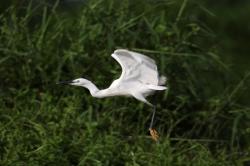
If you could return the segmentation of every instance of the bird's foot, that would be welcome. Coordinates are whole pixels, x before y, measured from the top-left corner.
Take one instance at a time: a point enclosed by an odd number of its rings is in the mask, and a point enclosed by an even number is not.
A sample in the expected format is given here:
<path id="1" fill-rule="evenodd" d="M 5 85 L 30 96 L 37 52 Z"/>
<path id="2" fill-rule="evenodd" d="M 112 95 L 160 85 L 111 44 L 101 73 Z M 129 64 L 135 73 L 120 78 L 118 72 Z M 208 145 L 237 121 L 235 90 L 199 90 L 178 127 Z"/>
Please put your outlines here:
<path id="1" fill-rule="evenodd" d="M 158 132 L 154 129 L 153 128 L 149 128 L 150 134 L 152 139 L 157 142 L 159 138 L 159 136 Z"/>

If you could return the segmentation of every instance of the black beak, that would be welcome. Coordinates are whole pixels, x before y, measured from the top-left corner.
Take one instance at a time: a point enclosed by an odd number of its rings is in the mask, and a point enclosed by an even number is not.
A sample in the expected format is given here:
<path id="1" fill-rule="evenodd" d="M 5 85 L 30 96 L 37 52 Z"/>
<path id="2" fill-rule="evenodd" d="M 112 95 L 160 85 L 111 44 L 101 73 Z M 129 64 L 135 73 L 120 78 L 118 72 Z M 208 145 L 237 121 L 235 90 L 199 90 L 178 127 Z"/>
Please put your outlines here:
<path id="1" fill-rule="evenodd" d="M 57 83 L 55 84 L 69 84 L 74 82 L 71 81 L 62 81 Z"/>

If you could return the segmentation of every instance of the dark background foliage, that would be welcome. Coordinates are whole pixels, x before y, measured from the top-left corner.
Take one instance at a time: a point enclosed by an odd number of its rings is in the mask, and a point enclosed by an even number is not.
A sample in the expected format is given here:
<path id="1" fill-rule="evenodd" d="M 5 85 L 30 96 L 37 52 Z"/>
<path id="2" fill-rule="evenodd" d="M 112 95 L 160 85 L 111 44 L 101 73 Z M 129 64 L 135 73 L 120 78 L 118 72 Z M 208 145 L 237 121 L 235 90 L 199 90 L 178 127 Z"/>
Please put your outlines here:
<path id="1" fill-rule="evenodd" d="M 7 165 L 191 165 L 243 165 L 249 163 L 250 116 L 249 109 L 249 46 L 250 27 L 248 19 L 250 5 L 248 1 L 192 1 L 152 0 L 118 1 L 114 0 L 82 1 L 67 0 L 54 2 L 50 1 L 16 1 L 1 2 L 0 29 L 0 135 L 0 165 Z M 96 83 L 98 87 L 103 88 L 108 87 L 112 80 L 119 77 L 121 71 L 120 67 L 110 55 L 116 48 L 126 48 L 143 53 L 155 59 L 159 67 L 160 73 L 167 76 L 169 90 L 151 97 L 157 104 L 156 127 L 160 134 L 160 139 L 158 143 L 153 142 L 148 135 L 148 127 L 152 110 L 145 105 L 131 98 L 116 97 L 99 100 L 91 97 L 87 91 L 78 87 L 60 86 L 55 82 L 81 77 L 87 78 Z"/>

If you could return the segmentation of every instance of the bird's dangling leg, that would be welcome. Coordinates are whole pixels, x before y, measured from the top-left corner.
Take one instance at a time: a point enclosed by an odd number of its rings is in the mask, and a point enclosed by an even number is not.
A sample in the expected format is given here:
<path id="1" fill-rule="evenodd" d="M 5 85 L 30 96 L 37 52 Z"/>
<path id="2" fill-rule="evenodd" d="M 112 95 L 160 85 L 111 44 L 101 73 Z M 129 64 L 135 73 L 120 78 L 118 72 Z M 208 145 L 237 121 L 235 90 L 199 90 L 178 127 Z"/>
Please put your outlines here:
<path id="1" fill-rule="evenodd" d="M 154 105 L 148 102 L 142 94 L 138 93 L 133 93 L 132 95 L 137 99 L 147 104 L 152 107 L 153 107 L 153 112 L 150 125 L 149 129 L 150 133 L 151 136 L 154 141 L 158 141 L 159 136 L 158 132 L 154 129 L 153 128 L 154 120 L 156 109 L 156 105 Z"/>
<path id="2" fill-rule="evenodd" d="M 151 119 L 150 127 L 148 128 L 152 128 L 154 123 L 154 119 L 156 110 L 156 106 L 154 104 L 153 107 L 153 113 Z"/>
<path id="3" fill-rule="evenodd" d="M 150 134 L 152 138 L 154 141 L 158 141 L 159 135 L 157 131 L 153 128 L 155 115 L 156 110 L 156 106 L 154 104 L 153 106 L 153 113 L 151 119 L 150 127 L 149 128 Z"/>

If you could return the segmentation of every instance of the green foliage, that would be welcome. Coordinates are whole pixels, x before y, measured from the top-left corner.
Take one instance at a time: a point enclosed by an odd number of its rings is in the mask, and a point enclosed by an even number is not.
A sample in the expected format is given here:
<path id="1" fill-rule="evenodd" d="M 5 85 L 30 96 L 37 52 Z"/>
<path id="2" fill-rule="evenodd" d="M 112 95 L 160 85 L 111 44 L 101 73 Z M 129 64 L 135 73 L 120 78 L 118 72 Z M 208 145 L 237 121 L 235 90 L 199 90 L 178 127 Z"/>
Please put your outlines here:
<path id="1" fill-rule="evenodd" d="M 0 105 L 0 165 L 233 165 L 242 165 L 250 160 L 248 156 L 250 133 L 249 121 L 250 119 L 249 108 L 239 104 L 238 99 L 244 90 L 249 75 L 237 83 L 234 79 L 230 70 L 216 54 L 217 51 L 213 44 L 213 32 L 204 25 L 191 11 L 193 6 L 186 1 L 143 1 L 139 0 L 133 1 L 100 0 L 84 3 L 79 12 L 66 11 L 59 2 L 53 5 L 45 3 L 36 5 L 35 1 L 18 7 L 14 4 L 0 15 L 0 93 L 1 98 Z M 133 99 L 120 97 L 99 100 L 93 98 L 84 90 L 76 87 L 60 86 L 55 83 L 61 80 L 66 80 L 82 76 L 90 79 L 101 87 L 107 87 L 115 77 L 119 77 L 121 68 L 109 55 L 117 48 L 126 48 L 144 53 L 154 58 L 158 62 L 160 72 L 168 77 L 168 84 L 169 90 L 153 98 L 157 101 L 157 121 L 156 126 L 160 133 L 160 139 L 158 143 L 154 143 L 148 136 L 147 128 L 150 121 L 151 109 Z"/>

